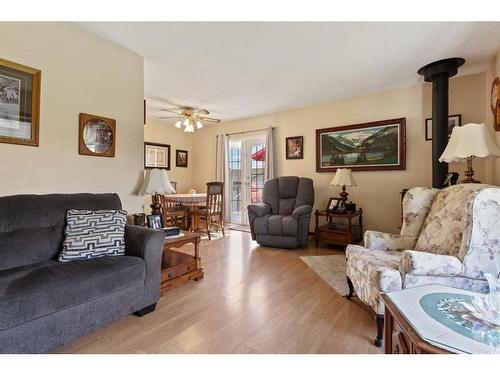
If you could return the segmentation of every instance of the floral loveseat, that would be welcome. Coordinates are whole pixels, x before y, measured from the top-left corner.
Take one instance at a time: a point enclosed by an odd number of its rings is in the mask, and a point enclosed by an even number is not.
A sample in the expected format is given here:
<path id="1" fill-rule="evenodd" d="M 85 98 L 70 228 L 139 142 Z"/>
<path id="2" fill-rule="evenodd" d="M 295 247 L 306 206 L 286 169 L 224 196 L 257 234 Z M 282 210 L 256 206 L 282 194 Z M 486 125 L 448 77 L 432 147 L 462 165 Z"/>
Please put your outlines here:
<path id="1" fill-rule="evenodd" d="M 375 344 L 380 347 L 382 340 L 384 306 L 379 294 L 432 283 L 481 292 L 488 292 L 488 285 L 483 275 L 487 272 L 499 272 L 500 260 L 500 188 L 481 184 L 462 184 L 449 187 L 441 190 L 418 187 L 408 190 L 403 201 L 403 223 L 400 235 L 396 235 L 373 231 L 366 231 L 364 237 L 364 246 L 350 245 L 346 248 L 347 268 L 347 280 L 350 290 L 348 298 L 352 297 L 354 290 L 359 298 L 376 312 L 378 332 Z"/>

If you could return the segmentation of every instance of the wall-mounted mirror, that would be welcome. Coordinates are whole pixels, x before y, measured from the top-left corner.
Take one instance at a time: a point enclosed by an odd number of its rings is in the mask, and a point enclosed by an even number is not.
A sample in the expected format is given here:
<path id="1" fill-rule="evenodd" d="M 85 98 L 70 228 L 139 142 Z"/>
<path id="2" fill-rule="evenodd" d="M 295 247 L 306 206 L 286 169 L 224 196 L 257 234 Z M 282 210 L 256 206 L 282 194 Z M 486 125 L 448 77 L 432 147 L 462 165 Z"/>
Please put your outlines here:
<path id="1" fill-rule="evenodd" d="M 93 115 L 81 113 L 79 117 L 79 153 L 83 155 L 114 157 L 115 149 L 115 144 L 116 122 L 115 120 Z"/>

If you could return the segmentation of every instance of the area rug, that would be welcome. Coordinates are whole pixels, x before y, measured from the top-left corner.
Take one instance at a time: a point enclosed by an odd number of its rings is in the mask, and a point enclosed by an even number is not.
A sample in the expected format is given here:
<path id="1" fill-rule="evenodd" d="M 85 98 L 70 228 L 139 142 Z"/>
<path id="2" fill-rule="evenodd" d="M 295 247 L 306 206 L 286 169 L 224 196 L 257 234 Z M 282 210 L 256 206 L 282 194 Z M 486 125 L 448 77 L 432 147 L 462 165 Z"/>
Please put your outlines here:
<path id="1" fill-rule="evenodd" d="M 303 256 L 299 258 L 303 261 L 326 282 L 342 296 L 348 294 L 348 287 L 346 281 L 346 265 L 345 254 L 333 254 L 335 255 L 317 256 Z"/>

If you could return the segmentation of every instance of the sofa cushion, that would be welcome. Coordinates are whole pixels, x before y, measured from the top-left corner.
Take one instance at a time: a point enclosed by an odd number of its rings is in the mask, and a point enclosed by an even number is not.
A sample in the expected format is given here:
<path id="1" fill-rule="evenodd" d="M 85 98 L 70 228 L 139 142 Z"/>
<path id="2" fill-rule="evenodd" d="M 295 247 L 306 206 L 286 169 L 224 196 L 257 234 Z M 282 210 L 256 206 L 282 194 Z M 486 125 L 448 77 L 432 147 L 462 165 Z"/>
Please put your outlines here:
<path id="1" fill-rule="evenodd" d="M 58 259 L 63 262 L 79 259 L 89 259 L 107 256 L 119 256 L 125 254 L 125 249 L 124 230 L 126 222 L 126 211 L 122 210 L 100 210 L 96 211 L 84 210 L 67 210 L 66 217 L 65 238 Z"/>
<path id="2" fill-rule="evenodd" d="M 126 256 L 106 257 L 88 260 L 80 260 L 64 263 L 51 260 L 42 263 L 0 271 L 0 330 L 5 329 L 42 316 L 105 296 L 139 283 L 143 283 L 145 276 L 145 264 L 142 258 Z"/>
<path id="3" fill-rule="evenodd" d="M 43 262 L 55 258 L 60 251 L 64 235 L 65 217 L 67 209 L 84 209 L 91 210 L 114 209 L 121 209 L 121 203 L 117 194 L 98 194 L 81 193 L 77 194 L 20 195 L 0 197 L 0 270 L 12 268 Z"/>

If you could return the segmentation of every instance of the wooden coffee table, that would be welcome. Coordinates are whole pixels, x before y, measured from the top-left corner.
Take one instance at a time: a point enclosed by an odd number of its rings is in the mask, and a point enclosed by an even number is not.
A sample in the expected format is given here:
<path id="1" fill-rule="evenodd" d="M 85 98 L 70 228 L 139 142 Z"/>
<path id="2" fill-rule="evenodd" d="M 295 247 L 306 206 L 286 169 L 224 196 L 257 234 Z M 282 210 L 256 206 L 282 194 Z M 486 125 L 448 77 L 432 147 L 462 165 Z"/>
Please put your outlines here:
<path id="1" fill-rule="evenodd" d="M 181 231 L 185 236 L 170 239 L 166 238 L 163 247 L 160 293 L 162 294 L 171 289 L 186 283 L 191 280 L 197 281 L 204 277 L 203 269 L 201 267 L 201 259 L 199 255 L 199 246 L 201 239 L 201 234 L 193 232 Z M 174 250 L 172 248 L 178 248 L 187 244 L 194 244 L 194 255 L 188 254 Z"/>

